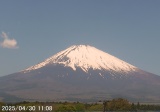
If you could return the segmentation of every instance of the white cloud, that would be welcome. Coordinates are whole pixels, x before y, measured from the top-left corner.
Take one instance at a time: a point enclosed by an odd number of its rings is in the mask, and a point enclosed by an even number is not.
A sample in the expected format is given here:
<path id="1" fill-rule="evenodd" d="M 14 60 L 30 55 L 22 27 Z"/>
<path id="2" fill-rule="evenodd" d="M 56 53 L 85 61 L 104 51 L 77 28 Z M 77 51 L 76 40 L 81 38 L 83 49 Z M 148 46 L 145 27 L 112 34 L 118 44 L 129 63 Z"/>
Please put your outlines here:
<path id="1" fill-rule="evenodd" d="M 2 32 L 1 37 L 4 39 L 1 43 L 0 41 L 0 46 L 4 48 L 15 49 L 17 49 L 18 48 L 17 43 L 18 42 L 14 39 L 10 39 L 6 33 L 4 32 Z"/>

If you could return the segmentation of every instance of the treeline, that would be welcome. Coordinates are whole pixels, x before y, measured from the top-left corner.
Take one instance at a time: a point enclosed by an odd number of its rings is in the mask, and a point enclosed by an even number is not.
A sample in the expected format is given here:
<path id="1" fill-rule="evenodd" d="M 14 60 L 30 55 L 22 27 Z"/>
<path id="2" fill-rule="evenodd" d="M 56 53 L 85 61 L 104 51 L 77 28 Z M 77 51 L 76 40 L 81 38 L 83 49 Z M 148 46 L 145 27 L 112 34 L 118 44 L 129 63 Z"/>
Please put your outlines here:
<path id="1" fill-rule="evenodd" d="M 149 110 L 154 111 L 160 111 L 160 103 L 159 105 L 155 105 L 151 104 L 153 105 L 149 104 L 140 104 L 139 102 L 136 104 L 132 103 L 131 106 L 131 110 L 146 110 L 151 111 Z"/>
<path id="2" fill-rule="evenodd" d="M 155 111 L 160 110 L 160 105 L 151 105 L 136 103 L 131 103 L 127 100 L 126 99 L 118 98 L 119 99 L 115 99 L 108 101 L 102 101 L 95 103 L 90 103 L 72 102 L 25 102 L 27 101 L 16 103 L 7 103 L 0 102 L 0 112 L 36 112 L 80 112 L 99 111 L 103 112 L 112 111 L 139 111 L 137 110 L 151 111 L 149 110 Z M 16 110 L 16 111 L 14 110 L 15 108 Z M 9 107 L 10 105 L 10 109 Z"/>
<path id="3" fill-rule="evenodd" d="M 140 110 L 149 111 L 156 111 L 160 110 L 160 105 L 156 105 L 142 104 L 138 103 L 140 102 L 136 103 L 131 103 L 127 100 L 126 99 L 118 98 L 119 99 L 114 99 L 110 101 L 104 101 L 103 103 L 104 107 L 103 111 L 136 111 Z"/>

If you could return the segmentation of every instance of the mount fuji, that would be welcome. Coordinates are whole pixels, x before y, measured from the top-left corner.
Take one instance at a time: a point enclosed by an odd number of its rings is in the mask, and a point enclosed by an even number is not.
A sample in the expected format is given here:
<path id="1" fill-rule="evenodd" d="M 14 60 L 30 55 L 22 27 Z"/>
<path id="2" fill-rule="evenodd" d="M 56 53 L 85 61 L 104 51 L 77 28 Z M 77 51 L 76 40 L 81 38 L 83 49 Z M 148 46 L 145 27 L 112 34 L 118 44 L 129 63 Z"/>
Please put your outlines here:
<path id="1" fill-rule="evenodd" d="M 40 63 L 19 72 L 5 76 L 0 78 L 0 99 L 4 101 L 11 101 L 9 102 L 26 100 L 33 101 L 65 101 L 63 100 L 72 101 L 94 101 L 110 99 L 118 97 L 126 98 L 132 101 L 151 102 L 160 102 L 160 76 L 144 71 L 124 61 L 117 58 L 94 47 L 87 45 L 74 45 L 54 55 Z"/>

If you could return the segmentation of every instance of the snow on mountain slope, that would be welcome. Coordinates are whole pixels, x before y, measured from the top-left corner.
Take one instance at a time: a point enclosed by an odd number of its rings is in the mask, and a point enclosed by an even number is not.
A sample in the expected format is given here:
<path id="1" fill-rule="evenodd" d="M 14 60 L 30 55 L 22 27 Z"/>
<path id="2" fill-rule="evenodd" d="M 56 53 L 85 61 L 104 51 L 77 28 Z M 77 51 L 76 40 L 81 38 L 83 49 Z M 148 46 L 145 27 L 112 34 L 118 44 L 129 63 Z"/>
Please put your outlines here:
<path id="1" fill-rule="evenodd" d="M 81 69 L 85 72 L 89 72 L 87 71 L 91 68 L 95 70 L 110 70 L 118 72 L 121 71 L 126 72 L 135 71 L 136 69 L 136 67 L 125 62 L 113 56 L 98 49 L 94 47 L 87 45 L 74 45 L 56 54 L 42 62 L 34 66 L 29 67 L 28 69 L 24 70 L 24 72 L 28 72 L 29 71 L 38 69 L 43 67 L 49 64 L 61 64 L 65 66 L 70 67 L 74 70 L 76 71 L 76 67 L 82 68 Z"/>
<path id="2" fill-rule="evenodd" d="M 15 98 L 22 101 L 26 100 L 37 101 L 84 101 L 88 100 L 88 102 L 114 98 L 121 97 L 129 99 L 130 101 L 134 100 L 135 102 L 142 101 L 147 101 L 152 102 L 150 101 L 160 102 L 160 77 L 142 70 L 131 65 L 109 54 L 99 50 L 94 47 L 87 45 L 74 45 L 56 54 L 42 62 L 23 71 L 11 74 L 0 78 L 0 96 L 4 101 L 8 101 L 10 102 L 15 100 Z"/>

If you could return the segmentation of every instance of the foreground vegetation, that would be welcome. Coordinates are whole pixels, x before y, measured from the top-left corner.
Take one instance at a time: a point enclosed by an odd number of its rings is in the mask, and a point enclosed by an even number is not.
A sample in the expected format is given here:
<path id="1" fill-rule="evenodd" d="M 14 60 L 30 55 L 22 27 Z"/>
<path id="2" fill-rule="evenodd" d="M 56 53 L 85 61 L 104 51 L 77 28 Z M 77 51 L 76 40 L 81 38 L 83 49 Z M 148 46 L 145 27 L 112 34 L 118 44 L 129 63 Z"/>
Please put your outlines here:
<path id="1" fill-rule="evenodd" d="M 115 99 L 108 101 L 103 101 L 95 103 L 89 103 L 71 102 L 25 102 L 27 101 L 16 103 L 9 103 L 11 104 L 3 103 L 1 101 L 0 106 L 0 112 L 36 112 L 75 112 L 82 111 L 80 112 L 95 111 L 102 111 L 100 112 L 107 111 L 131 111 L 144 110 L 148 111 L 149 110 L 155 111 L 160 110 L 160 105 L 151 105 L 136 103 L 137 104 L 131 103 L 127 100 L 126 99 L 118 98 L 119 99 Z"/>

